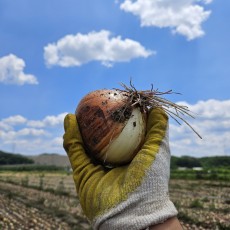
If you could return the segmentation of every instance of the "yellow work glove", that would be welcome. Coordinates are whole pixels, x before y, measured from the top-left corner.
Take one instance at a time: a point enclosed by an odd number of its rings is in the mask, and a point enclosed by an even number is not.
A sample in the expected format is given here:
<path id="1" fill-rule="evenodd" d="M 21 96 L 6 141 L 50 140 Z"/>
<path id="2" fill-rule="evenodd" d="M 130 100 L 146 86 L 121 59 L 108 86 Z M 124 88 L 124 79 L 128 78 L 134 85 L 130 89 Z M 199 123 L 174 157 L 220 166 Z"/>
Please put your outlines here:
<path id="1" fill-rule="evenodd" d="M 156 108 L 151 111 L 148 118 L 146 139 L 141 149 L 130 164 L 108 170 L 101 165 L 95 165 L 85 152 L 83 142 L 79 130 L 75 115 L 68 114 L 65 118 L 64 123 L 65 132 L 64 137 L 64 147 L 69 157 L 73 171 L 73 176 L 77 191 L 83 211 L 91 222 L 94 229 L 107 230 L 136 230 L 145 229 L 149 226 L 163 222 L 169 218 L 177 215 L 177 210 L 169 198 L 168 189 L 168 185 L 170 169 L 170 152 L 168 140 L 168 118 L 162 109 Z"/>

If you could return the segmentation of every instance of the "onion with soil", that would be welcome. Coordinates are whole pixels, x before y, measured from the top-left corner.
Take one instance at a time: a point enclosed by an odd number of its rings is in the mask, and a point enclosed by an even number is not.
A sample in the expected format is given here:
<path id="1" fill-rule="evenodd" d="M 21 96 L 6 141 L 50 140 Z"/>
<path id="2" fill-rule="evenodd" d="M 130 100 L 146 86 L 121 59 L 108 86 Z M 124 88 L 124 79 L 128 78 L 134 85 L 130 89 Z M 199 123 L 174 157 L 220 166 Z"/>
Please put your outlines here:
<path id="1" fill-rule="evenodd" d="M 98 160 L 105 164 L 119 165 L 127 163 L 131 161 L 135 154 L 139 149 L 145 136 L 146 118 L 146 113 L 143 113 L 138 106 L 133 106 L 128 103 L 129 97 L 128 93 L 117 90 L 98 90 L 88 94 L 82 99 L 77 108 L 76 114 L 83 140 L 88 153 Z"/>
<path id="2" fill-rule="evenodd" d="M 156 107 L 161 107 L 170 116 L 178 122 L 178 118 L 183 121 L 189 126 L 199 135 L 182 116 L 187 115 L 191 116 L 187 107 L 178 105 L 161 97 L 161 95 L 173 93 L 172 91 L 162 92 L 155 90 L 137 91 L 134 86 L 130 82 L 130 87 L 123 84 L 122 85 L 124 89 L 102 90 L 97 90 L 86 95 L 80 102 L 76 110 L 76 115 L 84 144 L 88 154 L 105 165 L 110 166 L 122 165 L 130 162 L 134 157 L 142 145 L 145 137 L 147 114 L 149 109 Z"/>

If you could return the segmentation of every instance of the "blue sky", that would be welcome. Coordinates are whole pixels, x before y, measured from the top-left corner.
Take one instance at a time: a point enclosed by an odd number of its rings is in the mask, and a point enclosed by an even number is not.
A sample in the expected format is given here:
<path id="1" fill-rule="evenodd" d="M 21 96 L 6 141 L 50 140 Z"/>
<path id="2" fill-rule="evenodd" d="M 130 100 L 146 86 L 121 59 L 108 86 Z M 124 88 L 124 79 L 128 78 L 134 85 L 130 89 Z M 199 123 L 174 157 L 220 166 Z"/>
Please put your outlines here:
<path id="1" fill-rule="evenodd" d="M 190 121 L 191 125 L 203 136 L 201 141 L 186 125 L 178 126 L 171 120 L 170 125 L 170 144 L 173 155 L 186 155 L 199 156 L 222 155 L 230 154 L 230 114 L 230 97 L 229 92 L 230 76 L 230 28 L 228 24 L 230 13 L 230 2 L 222 0 L 161 0 L 115 1 L 97 0 L 93 1 L 65 0 L 48 1 L 10 0 L 0 0 L 0 142 L 0 150 L 31 155 L 45 152 L 65 154 L 62 147 L 63 119 L 66 113 L 74 113 L 76 107 L 81 98 L 90 91 L 105 88 L 118 88 L 120 82 L 128 84 L 131 77 L 136 88 L 142 90 L 150 89 L 152 85 L 162 91 L 173 90 L 183 95 L 172 95 L 167 98 L 175 102 L 182 102 L 189 106 L 190 110 L 196 114 L 196 119 Z"/>

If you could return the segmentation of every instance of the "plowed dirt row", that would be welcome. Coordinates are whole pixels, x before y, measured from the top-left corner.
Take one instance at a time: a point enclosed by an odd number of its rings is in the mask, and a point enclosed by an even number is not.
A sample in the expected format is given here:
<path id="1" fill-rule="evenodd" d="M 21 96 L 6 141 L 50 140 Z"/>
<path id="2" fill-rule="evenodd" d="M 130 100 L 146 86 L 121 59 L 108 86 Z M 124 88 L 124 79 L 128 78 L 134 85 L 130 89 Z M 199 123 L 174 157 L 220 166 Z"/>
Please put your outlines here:
<path id="1" fill-rule="evenodd" d="M 1 182 L 0 183 L 0 229 L 13 229 L 17 230 L 22 229 L 22 230 L 31 229 L 37 230 L 44 229 L 56 230 L 61 229 L 66 230 L 73 229 L 77 229 L 81 230 L 86 229 L 90 229 L 88 221 L 84 218 L 79 205 L 77 198 L 64 196 L 55 195 L 49 192 L 40 191 L 35 189 L 27 188 L 17 185 Z"/>
<path id="2" fill-rule="evenodd" d="M 82 212 L 77 198 L 74 184 L 71 175 L 55 174 L 41 174 L 16 173 L 9 174 L 0 173 L 0 229 L 39 229 L 55 229 L 71 230 L 77 229 L 82 230 L 91 229 L 89 224 Z M 220 230 L 230 229 L 230 182 L 193 180 L 170 180 L 170 196 L 177 208 L 179 212 L 178 216 L 185 230 L 196 229 Z"/>

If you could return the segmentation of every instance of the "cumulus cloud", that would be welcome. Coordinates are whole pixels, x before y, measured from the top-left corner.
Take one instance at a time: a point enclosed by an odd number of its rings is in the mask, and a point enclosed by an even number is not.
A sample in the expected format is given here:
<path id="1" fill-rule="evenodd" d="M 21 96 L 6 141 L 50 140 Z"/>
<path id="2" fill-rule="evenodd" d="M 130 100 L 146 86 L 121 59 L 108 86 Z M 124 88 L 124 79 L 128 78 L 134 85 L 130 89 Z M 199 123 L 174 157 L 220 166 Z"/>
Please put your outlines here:
<path id="1" fill-rule="evenodd" d="M 206 4 L 210 4 L 213 0 L 204 0 L 205 5 Z M 199 0 L 201 1 L 203 0 Z"/>
<path id="2" fill-rule="evenodd" d="M 20 115 L 11 116 L 0 120 L 0 142 L 1 150 L 16 151 L 20 153 L 26 154 L 30 154 L 46 152 L 52 152 L 63 153 L 62 143 L 63 127 L 63 122 L 64 118 L 67 113 L 62 113 L 55 116 L 47 116 L 40 120 L 30 120 Z"/>
<path id="3" fill-rule="evenodd" d="M 49 126 L 48 127 L 59 125 L 63 123 L 64 118 L 67 113 L 62 113 L 56 116 L 47 116 L 43 119 L 41 120 L 31 120 L 27 122 L 27 125 L 31 127 L 36 127 L 38 128 L 45 127 Z"/>
<path id="4" fill-rule="evenodd" d="M 26 123 L 27 119 L 20 115 L 14 115 L 16 116 L 11 116 L 7 118 L 1 120 L 0 123 L 0 129 L 8 131 L 13 129 L 12 126 L 17 125 L 23 124 Z"/>
<path id="5" fill-rule="evenodd" d="M 48 66 L 58 65 L 64 67 L 76 66 L 80 66 L 89 62 L 94 61 L 99 61 L 103 65 L 110 67 L 116 62 L 127 62 L 134 58 L 138 58 L 141 57 L 146 58 L 155 53 L 154 51 L 146 50 L 139 42 L 129 39 L 123 39 L 119 36 L 113 38 L 111 32 L 104 30 L 97 32 L 91 32 L 87 34 L 83 34 L 79 33 L 75 35 L 67 35 L 59 40 L 55 43 L 51 43 L 44 47 L 44 58 L 47 65 Z"/>
<path id="6" fill-rule="evenodd" d="M 169 130 L 171 151 L 172 155 L 188 155 L 196 157 L 218 155 L 230 155 L 230 149 L 229 145 L 230 141 L 230 117 L 229 113 L 230 109 L 230 100 L 221 101 L 211 99 L 213 100 L 199 101 L 194 104 L 189 104 L 185 102 L 178 102 L 178 103 L 189 106 L 190 111 L 194 113 L 196 119 L 189 119 L 188 121 L 197 132 L 201 135 L 203 139 L 200 139 L 186 124 L 178 125 L 170 118 L 170 132 Z M 63 154 L 65 153 L 62 146 L 63 141 L 62 138 L 64 132 L 63 127 L 63 120 L 66 113 L 62 113 L 57 115 L 50 115 L 38 120 L 31 120 L 19 115 L 6 118 L 0 120 L 0 145 L 2 150 L 11 152 L 13 148 L 15 152 L 27 154 L 37 154 L 45 152 L 54 153 L 54 152 Z"/>
<path id="7" fill-rule="evenodd" d="M 200 101 L 195 104 L 189 104 L 185 102 L 179 104 L 187 105 L 192 112 L 195 116 L 195 119 L 190 119 L 188 120 L 192 127 L 202 136 L 202 140 L 194 134 L 189 127 L 184 124 L 180 126 L 173 123 L 170 124 L 170 136 L 172 153 L 176 155 L 185 155 L 200 156 L 221 155 L 230 154 L 230 148 L 228 147 L 230 142 L 230 117 L 229 113 L 230 107 L 230 100 L 221 101 L 211 99 L 213 100 Z"/>
<path id="8" fill-rule="evenodd" d="M 1 58 L 0 59 L 0 82 L 7 84 L 14 84 L 18 85 L 31 84 L 38 84 L 38 82 L 35 76 L 31 74 L 28 74 L 24 73 L 25 64 L 24 60 L 12 54 L 7 55 L 9 56 L 5 56 Z"/>
<path id="9" fill-rule="evenodd" d="M 183 104 L 187 106 L 196 114 L 202 119 L 202 118 L 205 119 L 209 118 L 210 119 L 215 118 L 226 119 L 230 119 L 230 112 L 229 114 L 230 108 L 230 102 L 229 100 L 221 101 L 221 102 L 217 100 L 211 99 L 207 101 L 200 101 L 197 103 L 193 105 L 191 105 L 185 102 L 182 102 Z"/>
<path id="10" fill-rule="evenodd" d="M 211 11 L 206 11 L 203 4 L 208 4 L 212 2 L 212 0 L 156 0 L 125 0 L 120 6 L 121 9 L 126 12 L 129 12 L 139 17 L 141 22 L 141 26 L 153 26 L 161 28 L 170 28 L 173 33 L 180 34 L 186 37 L 190 40 L 203 36 L 205 33 L 201 26 L 204 21 L 207 20 L 210 15 Z"/>
<path id="11" fill-rule="evenodd" d="M 13 125 L 11 126 L 16 125 L 26 123 L 27 119 L 20 115 L 14 115 L 16 116 L 11 116 L 2 120 L 2 123 L 4 123 L 8 125 Z"/>

